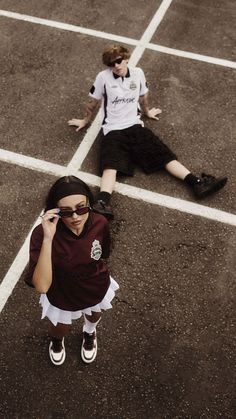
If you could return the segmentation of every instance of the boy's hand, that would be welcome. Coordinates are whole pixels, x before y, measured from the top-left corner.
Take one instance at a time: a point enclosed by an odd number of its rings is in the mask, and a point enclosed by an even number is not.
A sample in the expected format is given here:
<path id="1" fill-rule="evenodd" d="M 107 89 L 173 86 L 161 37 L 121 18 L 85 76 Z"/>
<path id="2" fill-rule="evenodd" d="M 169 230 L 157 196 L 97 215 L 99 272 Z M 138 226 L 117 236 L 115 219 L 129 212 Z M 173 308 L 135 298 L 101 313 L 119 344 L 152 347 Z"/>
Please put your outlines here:
<path id="1" fill-rule="evenodd" d="M 158 120 L 160 119 L 155 115 L 158 115 L 162 113 L 162 110 L 158 108 L 153 108 L 149 109 L 146 115 L 148 118 Z"/>
<path id="2" fill-rule="evenodd" d="M 74 118 L 70 120 L 69 119 L 68 124 L 71 126 L 75 126 L 77 127 L 76 132 L 77 132 L 83 128 L 87 125 L 87 121 L 84 119 L 76 119 Z"/>

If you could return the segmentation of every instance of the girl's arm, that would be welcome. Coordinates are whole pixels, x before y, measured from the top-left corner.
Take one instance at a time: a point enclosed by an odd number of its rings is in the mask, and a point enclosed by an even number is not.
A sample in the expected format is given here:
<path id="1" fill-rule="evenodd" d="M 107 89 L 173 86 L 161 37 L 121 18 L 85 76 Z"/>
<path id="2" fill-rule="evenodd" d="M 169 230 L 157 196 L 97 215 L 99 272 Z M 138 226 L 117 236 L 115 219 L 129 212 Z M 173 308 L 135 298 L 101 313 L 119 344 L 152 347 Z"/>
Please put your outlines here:
<path id="1" fill-rule="evenodd" d="M 52 247 L 52 241 L 49 239 L 43 239 L 42 245 L 38 261 L 34 270 L 32 283 L 37 291 L 40 293 L 46 293 L 50 287 L 52 282 L 52 263 L 51 259 Z"/>
<path id="2" fill-rule="evenodd" d="M 54 235 L 56 231 L 57 222 L 59 221 L 58 208 L 47 211 L 42 218 L 42 224 L 44 235 L 40 252 L 39 256 L 33 275 L 32 283 L 37 291 L 40 293 L 46 293 L 50 287 L 52 282 L 52 244 Z"/>

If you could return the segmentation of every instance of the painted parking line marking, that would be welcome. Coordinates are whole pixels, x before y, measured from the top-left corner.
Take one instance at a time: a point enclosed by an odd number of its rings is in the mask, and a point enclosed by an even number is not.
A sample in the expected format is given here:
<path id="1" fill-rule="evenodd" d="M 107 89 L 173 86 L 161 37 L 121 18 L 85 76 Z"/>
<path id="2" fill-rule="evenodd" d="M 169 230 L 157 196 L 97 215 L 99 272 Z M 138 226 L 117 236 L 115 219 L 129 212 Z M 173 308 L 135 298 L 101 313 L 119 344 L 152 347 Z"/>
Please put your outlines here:
<path id="1" fill-rule="evenodd" d="M 50 20 L 33 16 L 22 14 L 0 9 L 0 16 L 14 19 L 50 27 L 67 31 L 74 32 L 91 36 L 103 39 L 114 40 L 112 41 L 123 43 L 128 43 L 131 45 L 137 45 L 137 40 L 109 33 L 104 32 L 83 27 L 65 23 L 57 21 Z"/>
<path id="2" fill-rule="evenodd" d="M 11 18 L 16 20 L 20 20 L 31 23 L 38 24 L 54 28 L 83 34 L 120 43 L 124 43 L 142 48 L 148 49 L 162 53 L 181 57 L 189 59 L 236 69 L 236 62 L 224 59 L 199 54 L 167 47 L 151 43 L 143 37 L 142 41 L 127 37 L 120 36 L 113 34 L 95 30 L 61 22 L 45 19 L 23 14 L 21 14 L 5 10 L 0 10 L 0 16 Z M 157 18 L 154 24 L 154 26 L 158 24 Z M 152 31 L 150 27 L 149 32 Z M 164 1 L 163 3 L 168 3 Z"/>
<path id="3" fill-rule="evenodd" d="M 229 225 L 236 226 L 236 215 L 228 212 L 209 207 L 189 201 L 161 194 L 137 187 L 117 182 L 116 182 L 114 191 L 134 199 L 140 200 L 171 209 L 176 210 L 209 219 Z M 0 160 L 11 164 L 18 165 L 25 168 L 38 171 L 42 173 L 56 175 L 54 176 L 74 175 L 79 177 L 93 187 L 98 187 L 100 184 L 100 177 L 71 167 L 69 163 L 67 167 L 34 158 L 1 149 L 0 150 Z"/>
<path id="4" fill-rule="evenodd" d="M 96 117 L 88 129 L 79 146 L 77 150 L 68 165 L 68 169 L 73 169 L 78 170 L 81 166 L 88 153 L 94 142 L 101 128 L 102 121 L 101 110 L 102 109 L 100 109 Z"/>
<path id="5" fill-rule="evenodd" d="M 24 270 L 28 262 L 29 256 L 29 245 L 31 233 L 34 228 L 42 221 L 38 218 L 33 226 L 24 242 L 24 243 L 14 260 L 12 264 L 0 285 L 0 314 L 13 290 Z"/>
<path id="6" fill-rule="evenodd" d="M 221 66 L 236 69 L 236 62 L 231 61 L 224 59 L 217 58 L 210 56 L 203 55 L 181 50 L 170 48 L 163 46 L 155 44 L 149 43 L 148 45 L 148 49 L 159 52 L 184 58 L 190 59 L 198 61 Z"/>
<path id="7" fill-rule="evenodd" d="M 170 209 L 176 210 L 185 213 L 205 218 L 222 223 L 231 225 L 232 226 L 236 226 L 236 216 L 235 214 L 209 207 L 189 201 L 161 194 L 144 189 L 127 185 L 121 183 L 117 183 L 116 186 L 115 191 L 119 193 L 134 199 L 140 200 Z"/>
<path id="8" fill-rule="evenodd" d="M 127 40 L 129 40 L 129 44 L 136 45 L 137 41 L 134 39 L 121 36 L 104 32 L 83 27 L 65 23 L 57 21 L 50 20 L 33 16 L 17 13 L 5 10 L 0 9 L 0 16 L 6 17 L 31 23 L 37 24 L 67 31 L 79 33 L 104 39 L 112 40 L 118 42 L 123 43 L 127 43 Z"/>
<path id="9" fill-rule="evenodd" d="M 138 62 L 142 56 L 146 48 L 148 48 L 148 44 L 152 38 L 159 25 L 163 19 L 167 11 L 171 4 L 172 0 L 163 0 L 146 29 L 143 34 L 141 38 L 137 43 L 137 45 L 131 56 L 129 60 L 129 64 L 132 66 L 136 66 Z"/>

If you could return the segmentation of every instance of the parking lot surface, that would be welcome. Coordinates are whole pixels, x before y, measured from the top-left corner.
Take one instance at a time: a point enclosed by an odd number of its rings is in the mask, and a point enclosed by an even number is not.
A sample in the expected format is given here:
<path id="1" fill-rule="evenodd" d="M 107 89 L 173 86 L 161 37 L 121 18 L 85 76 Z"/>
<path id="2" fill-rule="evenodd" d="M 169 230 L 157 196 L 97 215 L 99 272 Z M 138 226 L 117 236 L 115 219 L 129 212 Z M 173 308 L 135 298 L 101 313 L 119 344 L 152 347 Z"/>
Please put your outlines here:
<path id="1" fill-rule="evenodd" d="M 36 1 L 0 0 L 1 70 L 0 202 L 0 223 L 1 235 L 0 254 L 1 352 L 0 419 L 94 419 L 235 418 L 235 380 L 235 253 L 236 247 L 235 182 L 235 116 L 236 44 L 235 34 L 236 6 L 234 1 L 204 0 L 122 1 L 96 2 L 92 0 Z M 77 133 L 66 122 L 73 117 L 82 116 L 90 88 L 97 73 L 102 70 L 101 54 L 107 45 L 116 42 L 129 46 L 132 53 L 130 62 L 143 68 L 150 88 L 150 105 L 163 109 L 159 121 L 143 121 L 177 153 L 179 160 L 197 174 L 205 172 L 218 176 L 227 175 L 229 180 L 224 190 L 198 203 L 183 183 L 162 172 L 148 176 L 137 169 L 133 178 L 119 178 L 112 199 L 115 217 L 111 223 L 112 249 L 109 265 L 111 274 L 121 286 L 111 310 L 106 312 L 98 329 L 98 353 L 96 362 L 85 366 L 80 358 L 82 323 L 77 321 L 66 341 L 67 359 L 62 367 L 51 366 L 48 354 L 47 321 L 41 321 L 37 293 L 24 284 L 24 270 L 27 263 L 29 234 L 43 207 L 45 196 L 51 184 L 65 173 L 77 174 L 89 183 L 96 195 L 100 180 L 98 167 L 99 133 L 99 116 L 88 130 Z"/>

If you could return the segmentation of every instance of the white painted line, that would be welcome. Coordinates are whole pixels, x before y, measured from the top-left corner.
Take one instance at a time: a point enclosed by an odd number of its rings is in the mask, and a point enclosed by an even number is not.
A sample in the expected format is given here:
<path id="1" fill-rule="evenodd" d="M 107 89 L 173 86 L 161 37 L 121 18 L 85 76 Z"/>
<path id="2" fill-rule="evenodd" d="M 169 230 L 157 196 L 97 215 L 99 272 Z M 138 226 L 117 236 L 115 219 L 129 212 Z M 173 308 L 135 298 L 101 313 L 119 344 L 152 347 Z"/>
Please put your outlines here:
<path id="1" fill-rule="evenodd" d="M 152 50 L 171 55 L 173 55 L 189 59 L 232 68 L 236 69 L 236 62 L 224 59 L 217 58 L 209 56 L 202 55 L 195 53 L 180 50 L 158 45 L 157 44 L 149 43 L 145 39 L 146 36 L 144 31 L 145 37 L 141 40 L 136 40 L 132 38 L 119 36 L 112 34 L 81 27 L 73 25 L 55 21 L 44 19 L 39 18 L 32 16 L 16 13 L 4 10 L 0 10 L 0 16 L 25 21 L 30 23 L 34 23 L 54 28 L 80 33 L 90 36 L 92 36 L 116 42 L 123 43 L 130 45 L 137 46 L 140 51 L 140 58 L 144 47 L 151 50 Z M 132 62 L 132 56 L 130 61 L 131 65 L 135 65 L 139 60 L 138 56 L 138 52 L 136 52 L 137 58 L 134 57 Z M 155 19 L 151 21 L 150 26 L 160 24 Z M 151 34 L 151 26 L 149 31 Z M 167 1 L 166 6 L 167 8 Z"/>
<path id="2" fill-rule="evenodd" d="M 66 167 L 55 164 L 45 161 L 44 161 L 24 155 L 12 152 L 7 150 L 1 149 L 0 150 L 0 160 L 8 163 L 15 164 L 28 169 L 39 171 L 43 173 L 51 174 L 55 176 L 63 176 L 68 174 L 67 168 Z"/>
<path id="3" fill-rule="evenodd" d="M 90 149 L 92 146 L 101 128 L 102 119 L 101 116 L 101 110 L 100 110 L 97 115 L 84 137 L 79 146 L 73 157 L 66 168 L 71 169 L 79 170 Z"/>
<path id="4" fill-rule="evenodd" d="M 121 183 L 116 183 L 115 191 L 126 196 L 130 198 L 141 200 L 147 202 L 160 206 L 171 209 L 181 211 L 179 212 L 187 213 L 205 218 L 215 221 L 234 226 L 236 226 L 236 215 L 234 214 L 223 211 L 188 201 L 153 192 L 148 190 L 143 189 L 127 185 Z"/>
<path id="5" fill-rule="evenodd" d="M 148 26 L 142 36 L 137 46 L 133 52 L 131 57 L 130 58 L 129 62 L 131 66 L 136 66 L 143 54 L 145 49 L 148 47 L 148 43 L 151 39 L 157 28 L 163 19 L 165 14 L 167 11 L 172 1 L 173 0 L 163 0 L 160 6 L 156 12 Z"/>
<path id="6" fill-rule="evenodd" d="M 163 0 L 160 6 L 155 14 L 152 19 L 141 38 L 140 42 L 145 44 L 145 47 L 148 42 L 149 42 L 156 31 L 157 27 L 159 26 L 165 15 L 173 0 Z"/>
<path id="7" fill-rule="evenodd" d="M 41 222 L 39 217 L 33 226 L 26 239 L 24 243 L 14 260 L 11 266 L 0 285 L 0 314 L 13 290 L 24 270 L 27 263 L 29 259 L 29 243 L 32 230 Z"/>
<path id="8" fill-rule="evenodd" d="M 236 215 L 231 213 L 212 208 L 192 202 L 172 197 L 147 190 L 129 185 L 116 182 L 114 191 L 131 198 L 140 200 L 171 209 L 176 210 L 209 219 L 229 225 L 236 226 Z M 56 165 L 40 160 L 4 150 L 0 148 L 0 161 L 4 161 L 12 164 L 16 164 L 28 169 L 35 170 L 45 173 L 57 176 L 63 176 L 69 174 L 77 176 L 93 187 L 99 187 L 100 183 L 100 177 L 86 172 L 80 171 L 73 167 L 69 168 L 69 164 L 67 167 Z"/>
<path id="9" fill-rule="evenodd" d="M 65 23 L 46 19 L 40 18 L 33 16 L 22 14 L 0 9 L 0 16 L 10 18 L 27 22 L 41 25 L 63 30 L 79 33 L 104 39 L 111 40 L 120 43 L 127 43 L 127 40 L 130 45 L 135 45 L 138 43 L 135 39 L 123 37 L 118 35 L 113 34 L 86 28 Z"/>
<path id="10" fill-rule="evenodd" d="M 161 194 L 144 189 L 122 183 L 116 182 L 115 185 L 114 191 L 118 193 L 133 199 L 139 200 L 150 203 L 156 205 L 186 213 L 219 222 L 223 224 L 227 224 L 232 226 L 236 226 L 236 215 L 232 213 L 227 212 L 199 204 L 181 199 Z M 100 177 L 80 171 L 74 174 L 86 182 L 91 186 L 100 186 Z"/>
<path id="11" fill-rule="evenodd" d="M 236 62 L 234 62 L 227 60 L 213 57 L 209 56 L 202 55 L 189 52 L 175 49 L 162 46 L 155 44 L 149 43 L 148 48 L 152 50 L 167 54 L 194 60 L 202 62 L 204 62 L 217 65 L 236 69 Z"/>

